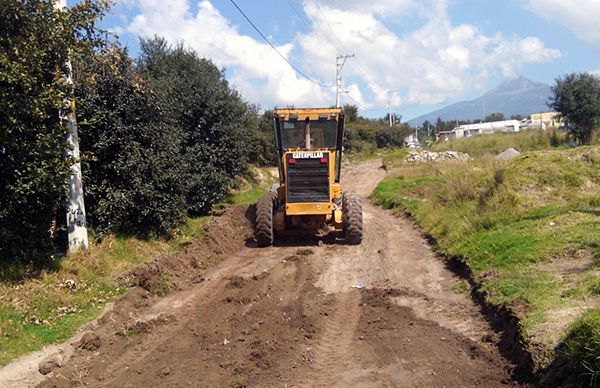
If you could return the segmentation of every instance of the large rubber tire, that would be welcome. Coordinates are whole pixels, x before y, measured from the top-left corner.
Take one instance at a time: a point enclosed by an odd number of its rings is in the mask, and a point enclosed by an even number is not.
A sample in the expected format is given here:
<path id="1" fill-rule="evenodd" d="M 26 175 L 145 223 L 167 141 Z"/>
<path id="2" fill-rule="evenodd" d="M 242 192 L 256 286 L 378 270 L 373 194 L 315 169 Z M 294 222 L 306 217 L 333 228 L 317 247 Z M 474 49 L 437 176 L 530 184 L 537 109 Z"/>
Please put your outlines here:
<path id="1" fill-rule="evenodd" d="M 269 192 L 260 198 L 257 203 L 256 214 L 255 238 L 259 247 L 267 247 L 272 245 L 274 241 L 273 218 L 274 212 L 274 208 L 277 198 L 277 194 L 274 192 Z"/>
<path id="2" fill-rule="evenodd" d="M 344 219 L 343 228 L 344 236 L 347 243 L 353 245 L 361 244 L 363 237 L 362 203 L 359 195 L 352 193 L 344 193 L 342 197 L 342 203 Z"/>

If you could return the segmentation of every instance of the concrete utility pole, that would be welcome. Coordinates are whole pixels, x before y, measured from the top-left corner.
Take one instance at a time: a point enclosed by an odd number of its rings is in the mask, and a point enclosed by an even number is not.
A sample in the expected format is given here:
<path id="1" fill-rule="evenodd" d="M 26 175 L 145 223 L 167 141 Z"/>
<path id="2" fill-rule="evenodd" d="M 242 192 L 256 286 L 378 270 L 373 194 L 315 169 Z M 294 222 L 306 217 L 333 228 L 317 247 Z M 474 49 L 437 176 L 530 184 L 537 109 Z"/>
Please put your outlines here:
<path id="1" fill-rule="evenodd" d="M 336 107 L 340 108 L 340 93 L 345 92 L 343 89 L 342 78 L 341 73 L 347 59 L 355 56 L 354 54 L 350 55 L 339 55 L 339 53 L 336 57 Z"/>
<path id="2" fill-rule="evenodd" d="M 61 121 L 66 123 L 68 130 L 67 142 L 69 143 L 71 149 L 67 150 L 67 157 L 72 158 L 75 162 L 70 166 L 71 174 L 69 180 L 69 197 L 67 203 L 67 222 L 69 246 L 69 251 L 73 252 L 81 248 L 87 249 L 89 245 L 87 232 L 82 180 L 79 145 L 77 126 L 75 111 L 75 101 L 72 94 L 73 81 L 72 78 L 72 68 L 70 60 L 68 59 L 66 65 L 68 73 L 65 75 L 65 79 L 71 88 L 71 95 L 68 102 L 70 107 L 69 111 L 60 111 Z M 63 10 L 67 8 L 66 0 L 58 0 L 54 3 L 55 9 Z"/>
<path id="3" fill-rule="evenodd" d="M 388 102 L 389 118 L 389 126 L 391 127 L 393 126 L 392 111 L 392 98 L 393 94 L 397 93 L 399 91 L 395 89 L 392 89 L 387 91 Z"/>

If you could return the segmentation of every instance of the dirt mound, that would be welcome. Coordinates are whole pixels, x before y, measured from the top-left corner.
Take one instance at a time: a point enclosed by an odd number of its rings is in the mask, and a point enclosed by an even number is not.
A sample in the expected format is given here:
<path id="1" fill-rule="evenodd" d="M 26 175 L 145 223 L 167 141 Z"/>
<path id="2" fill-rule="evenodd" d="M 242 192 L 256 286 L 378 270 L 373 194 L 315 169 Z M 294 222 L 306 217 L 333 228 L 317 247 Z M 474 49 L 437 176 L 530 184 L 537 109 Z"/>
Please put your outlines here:
<path id="1" fill-rule="evenodd" d="M 252 238 L 253 228 L 253 210 L 243 205 L 238 205 L 226 208 L 216 217 L 210 218 L 205 227 L 206 236 L 195 241 L 176 254 L 168 256 L 160 256 L 150 261 L 128 273 L 121 276 L 122 284 L 129 287 L 140 287 L 157 296 L 163 296 L 176 289 L 180 290 L 192 283 L 199 283 L 203 279 L 199 274 L 224 255 L 230 254 L 242 248 L 248 239 Z"/>
<path id="2" fill-rule="evenodd" d="M 364 201 L 365 239 L 361 245 L 345 245 L 317 236 L 306 238 L 296 236 L 277 246 L 259 249 L 243 240 L 251 234 L 252 209 L 232 208 L 207 225 L 207 236 L 172 258 L 158 258 L 144 271 L 133 274 L 132 282 L 152 284 L 152 277 L 166 278 L 176 291 L 160 299 L 142 287 L 134 287 L 100 321 L 88 339 L 90 351 L 82 345 L 67 364 L 51 373 L 41 386 L 57 387 L 83 385 L 104 387 L 123 386 L 202 386 L 213 387 L 352 386 L 371 387 L 394 386 L 497 386 L 510 381 L 510 364 L 500 356 L 494 344 L 469 334 L 490 331 L 470 300 L 451 291 L 452 275 L 437 258 L 411 223 L 396 218 Z M 352 168 L 348 175 L 353 178 L 346 187 L 364 196 L 369 193 L 384 172 L 378 169 L 378 160 Z"/>
<path id="3" fill-rule="evenodd" d="M 103 328 L 107 340 L 96 356 L 81 353 L 41 386 L 61 387 L 70 384 L 74 376 L 79 376 L 80 382 L 93 386 L 195 386 L 199 385 L 212 387 L 283 386 L 305 364 L 311 362 L 310 343 L 316 332 L 316 320 L 322 316 L 323 307 L 307 304 L 308 300 L 319 300 L 319 292 L 311 286 L 312 277 L 307 254 L 293 263 L 280 263 L 270 270 L 244 276 L 225 276 L 200 286 L 194 298 L 185 308 L 185 312 L 176 319 L 162 316 L 143 322 L 121 317 L 116 319 L 123 329 L 114 333 Z M 140 289 L 120 303 L 124 310 L 149 309 L 143 306 L 144 292 Z M 114 319 L 115 315 L 106 318 L 106 323 Z M 110 359 L 110 368 L 105 364 Z"/>

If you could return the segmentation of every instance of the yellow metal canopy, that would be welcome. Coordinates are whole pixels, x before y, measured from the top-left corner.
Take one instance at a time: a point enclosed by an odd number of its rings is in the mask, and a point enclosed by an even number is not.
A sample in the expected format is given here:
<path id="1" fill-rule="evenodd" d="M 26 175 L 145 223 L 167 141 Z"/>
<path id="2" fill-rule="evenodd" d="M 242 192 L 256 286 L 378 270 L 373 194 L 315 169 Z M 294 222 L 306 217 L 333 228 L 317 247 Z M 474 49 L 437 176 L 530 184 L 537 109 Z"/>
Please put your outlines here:
<path id="1" fill-rule="evenodd" d="M 317 120 L 324 115 L 326 115 L 328 119 L 337 119 L 342 112 L 342 108 L 293 108 L 289 109 L 275 109 L 273 114 L 277 117 L 282 120 L 289 120 L 291 116 L 297 116 L 296 119 L 301 120 L 305 120 L 307 117 L 311 120 Z"/>

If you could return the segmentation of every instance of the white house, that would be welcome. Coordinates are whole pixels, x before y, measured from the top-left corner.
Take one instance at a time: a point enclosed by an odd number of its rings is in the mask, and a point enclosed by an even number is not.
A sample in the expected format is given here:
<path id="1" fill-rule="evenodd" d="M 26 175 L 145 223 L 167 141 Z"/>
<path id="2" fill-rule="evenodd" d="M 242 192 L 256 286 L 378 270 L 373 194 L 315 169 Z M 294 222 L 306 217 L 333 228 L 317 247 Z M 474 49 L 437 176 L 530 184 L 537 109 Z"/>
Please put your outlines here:
<path id="1" fill-rule="evenodd" d="M 467 124 L 456 127 L 453 131 L 455 133 L 455 137 L 458 138 L 468 137 L 479 134 L 488 134 L 498 132 L 519 132 L 520 128 L 520 121 L 516 120 L 508 120 L 504 121 L 489 122 L 474 124 Z"/>

